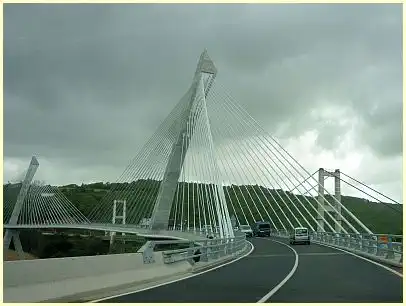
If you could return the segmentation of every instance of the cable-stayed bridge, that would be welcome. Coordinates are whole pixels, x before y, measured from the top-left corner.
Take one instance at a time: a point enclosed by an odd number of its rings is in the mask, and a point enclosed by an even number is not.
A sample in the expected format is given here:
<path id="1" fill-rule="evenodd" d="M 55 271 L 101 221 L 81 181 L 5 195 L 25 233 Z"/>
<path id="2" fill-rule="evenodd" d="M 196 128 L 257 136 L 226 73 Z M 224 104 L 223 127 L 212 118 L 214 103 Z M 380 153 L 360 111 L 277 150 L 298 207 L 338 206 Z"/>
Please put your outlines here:
<path id="1" fill-rule="evenodd" d="M 294 255 L 295 262 L 280 265 L 293 266 L 292 273 L 296 272 L 300 255 L 306 249 L 288 246 L 285 240 L 291 230 L 297 227 L 307 227 L 311 233 L 313 243 L 307 253 L 328 257 L 327 246 L 345 250 L 388 266 L 402 267 L 402 235 L 375 232 L 372 223 L 367 224 L 345 203 L 341 188 L 342 182 L 380 203 L 396 214 L 402 214 L 402 205 L 372 188 L 365 192 L 365 184 L 338 170 L 321 169 L 311 174 L 273 137 L 232 98 L 216 80 L 217 69 L 205 50 L 200 57 L 190 88 L 99 203 L 86 215 L 56 187 L 33 181 L 39 162 L 34 156 L 22 182 L 3 186 L 4 202 L 3 224 L 5 229 L 4 250 L 9 249 L 12 239 L 16 250 L 23 258 L 23 247 L 20 242 L 18 231 L 49 228 L 94 230 L 111 233 L 112 244 L 116 233 L 131 233 L 151 239 L 142 249 L 133 263 L 140 259 L 140 272 L 146 265 L 161 264 L 157 268 L 164 270 L 177 264 L 177 269 L 189 271 L 190 266 L 196 266 L 196 258 L 206 263 L 219 264 L 221 260 L 246 257 L 237 264 L 241 272 L 251 263 L 260 271 L 268 268 L 269 262 L 276 263 L 278 259 Z M 59 288 L 59 294 L 47 296 L 33 278 L 31 283 L 20 283 L 17 274 L 32 269 L 28 261 L 10 263 L 9 273 L 14 272 L 11 289 L 5 291 L 9 300 L 33 300 L 38 301 L 73 296 L 83 290 L 65 292 Z M 86 268 L 83 262 L 76 260 L 76 266 L 71 266 L 73 261 L 60 261 L 56 267 L 53 260 L 42 260 L 37 269 L 61 270 L 42 284 L 52 281 L 66 288 L 66 280 L 56 279 L 61 273 L 73 273 L 69 278 L 75 288 L 84 283 L 84 275 L 73 274 L 76 269 L 83 274 Z M 394 288 L 390 294 L 357 296 L 350 293 L 345 301 L 367 301 L 397 301 L 402 299 L 398 276 L 385 275 Z M 250 243 L 237 228 L 263 220 L 270 223 L 273 240 L 257 238 Z M 234 301 L 266 301 L 277 292 L 271 288 L 279 288 L 276 284 L 261 293 L 237 299 L 220 292 L 214 294 L 213 299 Z M 123 257 L 111 257 L 108 262 L 102 255 L 87 259 L 87 264 L 99 267 L 97 263 L 103 261 L 102 276 L 113 274 L 105 266 L 123 265 L 116 269 L 128 270 Z M 165 237 L 194 243 L 186 249 L 160 253 L 154 252 L 154 246 L 164 243 Z M 366 276 L 370 282 L 377 282 L 381 271 L 374 266 L 373 272 Z M 123 301 L 142 301 L 142 296 L 149 301 L 148 294 L 126 296 Z M 111 287 L 129 283 L 133 276 L 123 275 Z M 177 292 L 174 297 L 166 296 L 171 301 L 179 301 L 190 294 Z M 334 181 L 334 191 L 329 191 L 324 182 L 331 177 Z M 343 263 L 345 269 L 356 269 L 353 260 Z M 93 292 L 107 287 L 101 285 L 86 289 Z M 196 300 L 185 298 L 189 301 L 206 301 L 198 298 L 200 293 L 193 290 Z M 282 285 L 290 274 L 288 270 L 285 277 L 276 278 Z M 336 266 L 333 255 L 326 265 Z M 313 301 L 305 293 L 302 301 Z M 337 301 L 334 297 L 324 296 L 327 301 Z M 318 267 L 316 257 L 310 266 Z M 235 288 L 244 284 L 242 278 Z M 289 301 L 289 297 L 279 297 L 284 301 Z M 223 277 L 232 276 L 229 271 Z M 387 199 L 395 204 L 387 204 Z M 328 282 L 332 279 L 320 279 Z"/>

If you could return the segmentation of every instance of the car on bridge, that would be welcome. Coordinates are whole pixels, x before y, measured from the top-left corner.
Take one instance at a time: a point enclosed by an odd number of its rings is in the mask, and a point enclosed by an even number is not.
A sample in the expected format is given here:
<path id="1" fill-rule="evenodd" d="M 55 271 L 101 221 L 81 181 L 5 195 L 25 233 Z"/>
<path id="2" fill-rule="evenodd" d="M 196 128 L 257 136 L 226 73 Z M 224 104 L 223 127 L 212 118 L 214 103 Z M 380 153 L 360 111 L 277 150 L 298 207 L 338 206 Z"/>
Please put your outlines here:
<path id="1" fill-rule="evenodd" d="M 292 244 L 301 243 L 310 245 L 310 237 L 308 229 L 303 227 L 297 227 L 299 228 L 294 228 L 290 235 L 290 240 L 289 242 L 292 246 Z"/>
<path id="2" fill-rule="evenodd" d="M 240 225 L 239 230 L 247 236 L 245 237 L 253 237 L 253 232 L 252 228 L 248 225 Z"/>
<path id="3" fill-rule="evenodd" d="M 257 222 L 252 226 L 253 230 L 253 236 L 270 236 L 271 228 L 270 222 L 262 221 L 261 222 Z"/>

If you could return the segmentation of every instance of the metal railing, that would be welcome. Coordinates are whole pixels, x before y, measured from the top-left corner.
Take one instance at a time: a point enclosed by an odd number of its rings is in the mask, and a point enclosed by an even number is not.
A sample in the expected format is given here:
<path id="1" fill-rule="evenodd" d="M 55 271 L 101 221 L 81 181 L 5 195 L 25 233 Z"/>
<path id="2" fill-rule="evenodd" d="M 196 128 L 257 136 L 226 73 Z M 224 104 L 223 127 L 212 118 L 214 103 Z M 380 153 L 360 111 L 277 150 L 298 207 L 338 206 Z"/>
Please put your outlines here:
<path id="1" fill-rule="evenodd" d="M 342 249 L 391 264 L 398 266 L 403 266 L 403 235 L 377 234 L 350 234 L 326 232 L 312 232 L 310 235 L 311 241 L 336 247 Z M 270 234 L 280 237 L 289 237 L 289 232 L 275 230 Z"/>
<path id="2" fill-rule="evenodd" d="M 138 252 L 143 254 L 144 264 L 154 263 L 156 260 L 154 254 L 156 246 L 177 245 L 179 248 L 172 250 L 167 250 L 162 252 L 162 258 L 165 265 L 182 261 L 187 261 L 193 265 L 197 262 L 207 262 L 220 259 L 221 258 L 232 255 L 236 256 L 244 252 L 248 246 L 245 235 L 240 232 L 236 232 L 234 238 L 224 238 L 202 239 L 190 241 L 180 240 L 165 240 L 161 241 L 151 240 L 146 243 Z"/>

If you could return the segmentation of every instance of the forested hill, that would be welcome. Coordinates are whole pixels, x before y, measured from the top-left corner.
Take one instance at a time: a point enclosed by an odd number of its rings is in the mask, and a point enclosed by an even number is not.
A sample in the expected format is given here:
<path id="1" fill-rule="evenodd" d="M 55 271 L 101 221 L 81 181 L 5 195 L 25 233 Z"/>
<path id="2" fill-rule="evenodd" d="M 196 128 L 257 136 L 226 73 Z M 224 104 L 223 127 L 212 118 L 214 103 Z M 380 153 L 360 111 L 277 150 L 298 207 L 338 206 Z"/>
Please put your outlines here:
<path id="1" fill-rule="evenodd" d="M 114 184 L 101 182 L 97 183 L 77 185 L 73 184 L 59 187 L 60 189 L 71 202 L 76 205 L 83 214 L 88 215 L 98 204 L 105 196 L 109 192 L 115 192 L 118 200 L 121 190 L 133 190 L 130 195 L 126 194 L 127 200 L 127 205 L 131 205 L 131 194 L 140 194 L 139 190 L 147 191 L 148 197 L 136 200 L 146 202 L 151 210 L 159 188 L 159 182 L 150 180 L 142 180 L 128 184 Z M 269 205 L 260 205 L 259 201 L 271 203 L 277 214 L 280 209 L 287 214 L 287 208 L 281 203 L 279 199 L 284 199 L 287 204 L 292 205 L 290 201 L 297 203 L 300 199 L 315 218 L 315 214 L 309 205 L 316 205 L 316 201 L 313 197 L 297 195 L 279 190 L 270 190 L 260 186 L 232 186 L 224 187 L 229 208 L 230 212 L 233 211 L 229 203 L 233 203 L 234 209 L 237 216 L 241 221 L 243 213 L 248 215 L 247 206 L 253 207 L 256 206 L 263 215 L 269 213 L 272 219 L 274 212 L 269 209 Z M 381 233 L 402 234 L 402 213 L 399 213 L 387 207 L 392 205 L 398 209 L 402 210 L 402 205 L 385 204 L 373 202 L 360 198 L 342 195 L 342 204 L 375 233 Z M 266 194 L 267 199 L 259 197 L 255 199 L 255 204 L 250 202 L 254 197 L 249 197 L 248 194 Z M 196 190 L 199 188 L 202 189 L 202 184 L 184 184 L 184 187 Z M 259 215 L 257 211 L 252 210 L 256 219 L 260 219 Z M 308 216 L 301 206 L 297 205 L 302 212 L 304 216 Z M 277 198 L 281 209 L 274 204 Z M 355 223 L 351 222 L 355 227 L 360 228 Z M 242 205 L 236 205 L 237 200 Z M 344 216 L 349 217 L 345 212 Z M 263 211 L 265 207 L 267 212 Z M 302 218 L 298 216 L 299 221 Z"/>

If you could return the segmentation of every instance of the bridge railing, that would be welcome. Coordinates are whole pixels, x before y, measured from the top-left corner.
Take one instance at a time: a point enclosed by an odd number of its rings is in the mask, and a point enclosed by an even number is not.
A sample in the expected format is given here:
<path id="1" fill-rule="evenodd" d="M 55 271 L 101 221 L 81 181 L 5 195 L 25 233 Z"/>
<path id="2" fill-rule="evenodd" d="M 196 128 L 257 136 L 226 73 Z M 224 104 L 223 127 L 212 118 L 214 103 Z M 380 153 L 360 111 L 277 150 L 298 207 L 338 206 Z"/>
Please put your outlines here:
<path id="1" fill-rule="evenodd" d="M 246 240 L 245 234 L 236 231 L 234 238 L 223 238 L 203 239 L 199 239 L 191 241 L 179 240 L 149 240 L 138 252 L 143 254 L 144 264 L 150 264 L 155 262 L 154 252 L 157 247 L 162 247 L 172 245 L 177 245 L 177 249 L 163 251 L 162 254 L 163 261 L 165 264 L 169 264 L 182 261 L 187 261 L 193 265 L 197 262 L 207 262 L 220 259 L 227 256 L 234 255 L 234 256 L 238 255 L 246 250 L 248 246 Z M 203 236 L 206 233 L 202 233 Z"/>
<path id="2" fill-rule="evenodd" d="M 402 265 L 403 257 L 403 238 L 401 235 L 379 234 L 347 234 L 341 233 L 319 232 L 312 233 L 312 240 L 329 245 L 335 246 L 344 249 L 365 255 L 369 255 L 368 257 L 378 258 L 397 265 Z"/>
<path id="3" fill-rule="evenodd" d="M 323 244 L 332 246 L 358 254 L 367 257 L 393 265 L 401 267 L 403 260 L 403 235 L 377 234 L 350 234 L 326 232 L 313 232 L 310 234 L 312 242 L 317 242 Z M 274 230 L 271 235 L 288 238 L 290 233 L 286 231 Z"/>

